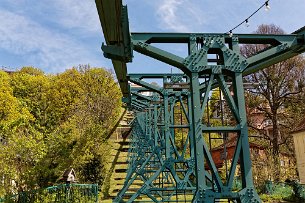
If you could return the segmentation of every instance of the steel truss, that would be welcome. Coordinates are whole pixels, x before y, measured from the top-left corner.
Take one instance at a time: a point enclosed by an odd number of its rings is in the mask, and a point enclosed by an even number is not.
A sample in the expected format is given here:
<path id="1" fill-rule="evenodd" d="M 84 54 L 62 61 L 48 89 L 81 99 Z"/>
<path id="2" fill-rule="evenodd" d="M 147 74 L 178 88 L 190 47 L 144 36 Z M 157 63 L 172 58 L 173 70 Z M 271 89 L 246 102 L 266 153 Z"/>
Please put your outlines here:
<path id="1" fill-rule="evenodd" d="M 114 202 L 122 202 L 128 197 L 127 202 L 133 202 L 144 196 L 155 202 L 168 202 L 181 200 L 181 194 L 191 196 L 191 202 L 213 202 L 218 199 L 227 199 L 243 203 L 250 202 L 261 202 L 253 185 L 244 94 L 243 77 L 276 63 L 305 52 L 305 27 L 291 34 L 283 35 L 236 34 L 232 38 L 227 34 L 199 33 L 129 33 L 127 7 L 122 7 L 120 0 L 112 1 L 95 0 L 97 5 L 107 45 L 103 45 L 104 56 L 112 60 L 124 97 L 124 101 L 133 109 L 138 112 L 133 125 L 132 144 L 129 154 L 129 168 L 124 186 Z M 226 134 L 234 135 L 237 140 L 234 155 L 226 178 L 222 179 L 213 159 L 211 153 L 204 136 L 211 133 Z M 131 62 L 133 50 L 182 70 L 183 74 L 175 75 L 161 73 L 155 74 L 127 74 L 126 63 Z M 214 126 L 209 125 L 205 118 L 208 102 L 211 92 L 214 88 L 219 88 L 231 113 L 232 121 L 228 124 L 222 124 Z M 184 44 L 188 45 L 188 56 L 183 58 L 154 46 L 155 43 Z M 241 44 L 264 44 L 268 47 L 247 59 L 240 52 L 239 48 Z M 178 148 L 176 141 L 178 138 L 177 129 L 185 129 L 187 135 L 183 143 L 182 147 Z M 132 194 L 127 194 L 128 189 L 137 180 L 142 180 L 142 186 L 138 191 Z M 177 124 L 175 116 L 175 108 L 178 104 L 186 122 Z M 242 183 L 242 189 L 233 191 L 233 183 L 238 170 Z M 153 86 L 144 80 L 148 78 L 163 79 L 163 87 Z M 133 88 L 128 86 L 128 81 L 140 86 L 140 88 Z M 153 92 L 151 96 L 144 96 L 143 91 Z M 111 19 L 118 20 L 114 25 Z M 101 8 L 108 8 L 107 13 Z"/>
<path id="2" fill-rule="evenodd" d="M 170 202 L 173 198 L 178 199 L 178 195 L 193 194 L 196 188 L 193 181 L 189 178 L 194 175 L 194 158 L 190 143 L 192 142 L 190 130 L 190 105 L 186 105 L 185 102 L 190 101 L 190 95 L 187 89 L 181 89 L 177 91 L 170 89 L 159 88 L 141 80 L 135 75 L 130 75 L 130 81 L 131 81 L 146 88 L 146 90 L 154 92 L 154 95 L 150 97 L 144 96 L 135 90 L 131 89 L 132 107 L 138 110 L 137 116 L 133 126 L 132 146 L 129 153 L 130 161 L 130 165 L 125 184 L 123 188 L 114 202 L 121 202 L 124 195 L 127 190 L 136 179 L 141 179 L 143 184 L 141 188 L 134 194 L 130 198 L 127 202 L 132 202 L 141 195 L 145 195 L 155 202 Z M 186 138 L 182 140 L 183 144 L 180 150 L 177 148 L 175 138 L 175 130 L 180 128 L 187 129 L 188 132 Z M 175 124 L 175 106 L 178 102 L 183 110 L 184 117 L 187 119 L 187 124 Z M 167 77 L 162 74 L 160 77 L 164 77 L 164 84 L 173 84 L 171 83 L 166 83 Z M 172 79 L 180 76 L 171 76 Z M 147 104 L 142 106 L 145 102 Z"/>

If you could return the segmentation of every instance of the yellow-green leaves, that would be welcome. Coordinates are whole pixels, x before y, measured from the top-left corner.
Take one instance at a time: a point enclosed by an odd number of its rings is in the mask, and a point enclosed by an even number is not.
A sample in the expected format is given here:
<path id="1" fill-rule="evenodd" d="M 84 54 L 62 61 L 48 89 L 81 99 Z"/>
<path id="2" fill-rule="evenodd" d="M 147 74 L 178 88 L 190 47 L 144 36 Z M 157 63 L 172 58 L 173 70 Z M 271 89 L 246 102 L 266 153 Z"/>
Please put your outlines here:
<path id="1" fill-rule="evenodd" d="M 29 67 L 23 68 L 19 71 L 10 74 L 0 71 L 0 137 L 2 141 L 0 145 L 0 177 L 4 178 L 0 185 L 0 197 L 6 194 L 28 190 L 40 187 L 44 187 L 55 183 L 67 168 L 72 167 L 76 170 L 78 180 L 82 182 L 97 182 L 102 183 L 103 177 L 103 163 L 106 158 L 107 150 L 107 144 L 105 139 L 114 125 L 121 108 L 121 94 L 118 86 L 110 72 L 101 68 L 91 68 L 87 66 L 80 66 L 56 75 L 47 75 L 37 68 Z M 91 171 L 90 175 L 85 171 Z"/>

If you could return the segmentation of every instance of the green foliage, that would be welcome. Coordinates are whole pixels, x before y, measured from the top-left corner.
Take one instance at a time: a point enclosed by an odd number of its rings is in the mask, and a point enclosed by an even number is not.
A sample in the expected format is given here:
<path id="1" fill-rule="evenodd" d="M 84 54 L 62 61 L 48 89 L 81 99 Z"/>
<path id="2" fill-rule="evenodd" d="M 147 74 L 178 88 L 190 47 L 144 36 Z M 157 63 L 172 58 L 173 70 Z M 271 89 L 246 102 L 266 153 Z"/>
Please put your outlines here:
<path id="1" fill-rule="evenodd" d="M 293 192 L 293 189 L 291 187 L 284 184 L 278 184 L 273 187 L 273 191 L 272 194 L 264 194 L 260 195 L 262 201 L 267 203 L 268 202 L 280 201 L 286 199 L 287 199 L 292 196 Z"/>
<path id="2" fill-rule="evenodd" d="M 26 67 L 10 75 L 0 70 L 0 166 L 0 177 L 4 178 L 0 185 L 0 196 L 29 190 L 54 184 L 67 168 L 73 167 L 77 174 L 78 182 L 103 184 L 105 170 L 104 164 L 107 159 L 108 145 L 106 139 L 119 115 L 121 107 L 121 94 L 119 88 L 110 72 L 101 68 L 91 68 L 87 66 L 80 66 L 56 75 L 46 75 L 38 68 Z"/>
<path id="3" fill-rule="evenodd" d="M 305 200 L 305 187 L 301 185 L 296 181 L 286 181 L 285 183 L 281 183 L 274 185 L 271 181 L 267 181 L 265 185 L 264 184 L 265 189 L 263 190 L 263 194 L 260 195 L 261 199 L 265 202 L 281 202 L 282 200 L 292 202 L 304 202 Z"/>
<path id="4" fill-rule="evenodd" d="M 48 116 L 51 110 L 49 106 L 51 102 L 48 97 L 51 93 L 49 92 L 51 83 L 48 77 L 44 75 L 38 74 L 40 75 L 30 74 L 26 73 L 26 71 L 20 71 L 12 74 L 11 79 L 11 86 L 13 90 L 14 97 L 18 99 L 24 107 L 28 109 L 32 116 L 33 115 L 35 119 L 33 123 L 36 129 L 43 133 L 45 132 L 50 125 L 52 125 L 52 122 L 48 122 L 52 119 Z M 27 69 L 29 72 L 30 70 L 28 67 Z"/>
<path id="5" fill-rule="evenodd" d="M 0 149 L 0 176 L 5 178 L 4 179 L 0 187 L 0 194 L 4 194 L 10 191 L 22 190 L 26 187 L 23 185 L 32 185 L 31 177 L 35 164 L 44 156 L 44 144 L 40 143 L 42 139 L 42 135 L 31 126 L 31 122 L 34 121 L 34 117 L 30 113 L 27 108 L 23 106 L 21 102 L 13 95 L 13 89 L 10 85 L 10 76 L 1 71 L 0 74 L 0 115 L 1 113 L 0 122 L 0 137 L 2 141 Z"/>
<path id="6" fill-rule="evenodd" d="M 225 126 L 231 124 L 231 113 L 223 98 L 222 98 L 223 93 L 222 92 L 219 88 L 215 88 L 217 89 L 214 89 L 209 97 L 207 105 L 205 109 L 205 113 L 203 119 L 205 123 L 209 126 Z M 205 141 L 210 148 L 212 149 L 218 147 L 224 143 L 225 137 L 228 135 L 224 133 L 220 134 L 221 133 L 208 133 L 210 134 L 205 133 L 204 136 Z"/>

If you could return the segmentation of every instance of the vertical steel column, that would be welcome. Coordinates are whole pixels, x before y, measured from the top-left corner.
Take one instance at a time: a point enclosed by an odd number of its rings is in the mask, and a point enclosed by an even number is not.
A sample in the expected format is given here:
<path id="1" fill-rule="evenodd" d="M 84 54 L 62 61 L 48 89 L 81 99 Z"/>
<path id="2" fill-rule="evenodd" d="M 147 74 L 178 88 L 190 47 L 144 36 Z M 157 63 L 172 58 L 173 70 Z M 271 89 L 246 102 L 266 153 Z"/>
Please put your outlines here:
<path id="1" fill-rule="evenodd" d="M 236 99 L 239 111 L 240 121 L 240 125 L 241 131 L 240 129 L 239 139 L 241 139 L 241 146 L 240 165 L 242 173 L 242 186 L 243 190 L 239 192 L 240 194 L 240 198 L 241 202 L 245 202 L 249 200 L 250 199 L 254 202 L 260 202 L 260 199 L 254 187 L 253 181 L 250 151 L 250 149 L 248 137 L 248 130 L 246 114 L 244 90 L 243 86 L 242 73 L 235 73 L 235 79 L 233 83 L 233 85 L 234 91 L 236 95 Z M 233 179 L 232 182 L 228 182 L 232 185 Z"/>
<path id="2" fill-rule="evenodd" d="M 195 154 L 194 152 L 195 164 L 196 186 L 196 193 L 193 200 L 194 203 L 197 202 L 203 201 L 203 193 L 207 186 L 206 185 L 205 171 L 204 162 L 204 154 L 203 147 L 204 141 L 202 135 L 202 121 L 201 108 L 200 97 L 199 76 L 198 72 L 193 72 L 190 74 L 191 92 L 191 105 L 193 108 L 191 109 L 192 121 L 191 125 L 192 131 L 192 137 L 195 143 L 194 144 L 194 148 Z"/>
<path id="3" fill-rule="evenodd" d="M 153 121 L 154 137 L 154 146 L 157 146 L 158 144 L 158 111 L 157 104 L 153 104 L 153 116 L 154 120 Z"/>
<path id="4" fill-rule="evenodd" d="M 190 129 L 189 128 L 190 149 L 190 153 L 191 161 L 192 161 L 196 162 L 195 157 L 195 153 L 196 153 L 194 148 L 195 144 L 195 139 L 196 141 L 194 134 L 194 127 L 192 125 L 193 121 L 193 117 L 192 98 L 192 92 L 189 92 L 188 97 L 187 95 L 187 100 L 188 114 Z M 187 79 L 188 84 L 189 83 L 191 83 L 191 80 L 189 76 Z"/>
<path id="5" fill-rule="evenodd" d="M 165 136 L 165 153 L 166 159 L 169 159 L 171 156 L 170 139 L 170 131 L 169 127 L 170 123 L 169 103 L 169 99 L 167 90 L 164 90 L 164 98 L 163 96 L 164 102 L 163 100 L 164 106 L 164 127 L 163 131 Z"/>

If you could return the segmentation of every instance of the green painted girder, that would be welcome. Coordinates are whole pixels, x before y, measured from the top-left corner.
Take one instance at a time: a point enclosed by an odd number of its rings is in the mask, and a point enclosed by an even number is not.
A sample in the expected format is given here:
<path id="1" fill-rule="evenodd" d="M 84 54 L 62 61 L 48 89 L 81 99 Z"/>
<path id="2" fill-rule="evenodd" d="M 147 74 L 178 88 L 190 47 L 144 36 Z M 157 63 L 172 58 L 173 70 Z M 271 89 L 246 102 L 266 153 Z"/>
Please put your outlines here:
<path id="1" fill-rule="evenodd" d="M 283 36 L 279 39 L 278 40 L 283 43 L 279 45 L 265 51 L 249 58 L 248 59 L 249 64 L 250 64 L 244 71 L 244 75 L 247 75 L 262 69 L 270 66 L 278 62 L 280 62 L 293 57 L 304 52 L 305 52 L 305 27 L 302 28 L 294 32 L 290 35 Z"/>
<path id="2" fill-rule="evenodd" d="M 253 185 L 246 118 L 244 101 L 242 77 L 263 68 L 301 53 L 305 51 L 304 44 L 304 28 L 289 35 L 243 35 L 235 34 L 232 38 L 228 34 L 206 33 L 132 33 L 130 40 L 127 13 L 127 8 L 123 7 L 114 11 L 115 6 L 120 7 L 121 1 L 102 1 L 95 1 L 102 6 L 97 5 L 102 25 L 107 34 L 111 33 L 107 27 L 121 27 L 114 32 L 119 38 L 110 42 L 109 36 L 105 36 L 107 45 L 102 47 L 105 57 L 122 64 L 115 64 L 115 68 L 120 84 L 126 84 L 126 63 L 131 61 L 133 50 L 181 69 L 187 76 L 190 87 L 191 96 L 187 98 L 188 104 L 188 120 L 190 125 L 188 138 L 191 143 L 191 155 L 195 160 L 196 193 L 192 202 L 212 202 L 216 198 L 222 198 L 237 199 L 242 202 L 260 202 Z M 159 202 L 150 189 L 155 187 L 153 182 L 161 172 L 167 171 L 165 176 L 168 177 L 169 170 L 175 180 L 180 180 L 175 176 L 176 171 L 171 166 L 175 161 L 171 156 L 178 156 L 174 144 L 174 131 L 170 128 L 173 117 L 171 113 L 174 100 L 169 100 L 176 96 L 174 92 L 154 87 L 141 80 L 142 76 L 129 77 L 131 81 L 163 96 L 163 106 L 158 106 L 164 112 L 158 114 L 163 125 L 159 125 L 160 129 L 156 131 L 158 124 L 150 122 L 153 117 L 151 108 L 136 100 L 130 102 L 134 105 L 145 111 L 137 122 L 139 126 L 134 129 L 135 144 L 131 155 L 132 164 L 137 165 L 137 159 L 146 160 L 147 166 L 160 167 L 152 173 L 147 172 L 152 170 L 132 171 L 127 175 L 140 174 L 144 184 L 138 192 L 134 194 L 128 202 L 131 202 L 141 194 L 145 194 L 155 202 Z M 221 180 L 207 146 L 202 137 L 202 132 L 238 132 L 237 144 L 229 175 L 225 184 Z M 202 122 L 202 118 L 207 101 L 207 95 L 216 86 L 221 88 L 238 125 L 236 126 L 207 127 Z M 189 56 L 185 58 L 180 57 L 151 45 L 155 43 L 186 43 L 189 47 Z M 239 44 L 270 44 L 270 47 L 248 58 L 244 58 L 239 52 Z M 238 160 L 239 160 L 242 173 L 242 181 L 243 189 L 238 192 L 232 192 L 232 185 Z M 99 12 L 104 5 L 109 7 L 109 17 L 117 16 L 115 24 L 111 25 L 111 20 L 103 21 L 104 12 Z M 207 176 L 203 160 L 208 164 L 216 188 L 212 189 L 207 186 L 206 181 L 212 179 Z M 234 99 L 230 94 L 226 77 L 231 77 L 233 82 Z M 206 85 L 198 84 L 202 74 L 207 75 L 210 80 Z M 216 54 L 220 56 L 219 60 L 209 59 L 207 54 Z M 166 197 L 162 197 L 162 201 L 166 201 L 176 193 L 172 192 Z M 125 97 L 130 93 L 128 88 L 121 88 Z M 147 160 L 153 153 L 155 165 L 151 165 L 151 160 Z M 201 44 L 201 49 L 196 49 L 196 44 Z M 209 62 L 217 63 L 217 65 L 209 65 Z M 155 106 L 153 115 L 157 113 Z M 163 75 L 164 80 L 168 79 Z M 205 93 L 202 99 L 202 92 Z M 154 150 L 150 146 L 151 142 Z M 144 149 L 136 151 L 134 149 Z M 133 179 L 129 177 L 128 181 Z"/>
<path id="3" fill-rule="evenodd" d="M 208 36 L 213 36 L 224 37 L 226 43 L 230 43 L 232 39 L 229 34 L 217 33 L 149 33 L 131 32 L 131 36 L 132 40 L 139 41 L 143 41 L 148 44 L 155 43 L 189 43 L 190 38 L 194 37 L 199 38 L 204 38 Z M 233 36 L 238 37 L 239 43 L 244 44 L 265 44 L 278 45 L 280 41 L 287 39 L 287 36 L 292 38 L 297 37 L 298 40 L 304 40 L 304 27 L 296 31 L 291 34 L 234 34 Z"/>
<path id="4" fill-rule="evenodd" d="M 225 77 L 226 75 L 221 72 L 217 72 L 210 74 L 210 80 L 205 93 L 206 96 L 211 89 L 211 85 L 214 80 L 212 77 L 215 73 L 217 82 L 225 94 L 225 97 L 238 122 L 242 126 L 238 129 L 218 128 L 221 130 L 235 132 L 240 132 L 241 135 L 238 142 L 233 161 L 233 167 L 231 167 L 228 182 L 228 186 L 223 185 L 220 179 L 216 168 L 209 152 L 204 142 L 198 143 L 198 139 L 197 135 L 201 136 L 200 133 L 195 135 L 195 139 L 197 139 L 197 148 L 195 151 L 199 153 L 196 157 L 198 166 L 196 170 L 200 170 L 203 172 L 197 173 L 196 177 L 202 177 L 202 173 L 204 174 L 205 169 L 200 160 L 206 159 L 206 161 L 212 170 L 212 175 L 217 186 L 217 192 L 209 190 L 206 191 L 204 195 L 201 195 L 202 190 L 198 190 L 194 199 L 196 201 L 208 201 L 209 198 L 213 201 L 213 198 L 221 197 L 236 198 L 243 199 L 243 194 L 251 194 L 246 202 L 250 199 L 259 201 L 254 190 L 252 193 L 253 185 L 251 182 L 251 171 L 249 157 L 249 148 L 247 139 L 247 130 L 245 126 L 246 119 L 244 114 L 245 114 L 242 90 L 242 83 L 241 74 L 235 74 L 230 73 L 230 76 L 237 82 L 233 83 L 236 94 L 233 94 L 237 97 L 233 99 L 228 90 Z M 193 98 L 194 103 L 188 106 L 197 107 L 191 112 L 196 115 L 191 123 L 195 124 L 192 129 L 196 129 L 196 133 L 198 133 L 197 129 L 205 127 L 198 122 L 202 117 L 202 112 L 197 110 L 200 105 L 200 96 L 197 95 L 201 87 L 197 84 L 200 77 L 198 73 L 191 73 L 191 82 L 193 94 L 196 93 L 197 97 Z M 243 179 L 244 189 L 238 193 L 235 193 L 230 190 L 233 178 L 234 171 L 236 170 L 237 160 L 242 159 L 242 168 L 244 168 Z M 132 79 L 136 80 L 139 85 L 148 86 L 145 82 L 141 81 L 138 76 Z M 200 183 L 196 188 L 205 188 L 207 187 L 203 184 L 205 179 L 197 181 Z M 203 98 L 204 102 L 201 108 L 203 108 L 207 100 Z M 200 150 L 200 146 L 204 146 L 203 151 Z M 161 91 L 165 97 L 168 93 L 164 94 L 163 90 Z M 172 140 L 170 135 L 167 139 Z M 209 130 L 213 131 L 213 129 L 207 129 L 206 132 Z M 167 158 L 170 154 L 166 154 Z M 150 89 L 155 90 L 155 89 L 150 87 Z M 206 196 L 208 193 L 210 197 Z M 168 136 L 170 134 L 164 134 Z M 254 197 L 250 196 L 254 194 Z"/>
<path id="5" fill-rule="evenodd" d="M 130 74 L 129 73 L 129 77 L 128 77 L 130 82 L 131 82 L 147 89 L 150 91 L 156 92 L 160 94 L 161 95 L 163 95 L 163 91 L 162 88 L 156 86 L 143 81 L 140 79 L 138 78 L 140 77 L 133 76 Z"/>
<path id="6" fill-rule="evenodd" d="M 141 92 L 146 92 L 150 91 L 150 90 L 144 87 L 130 87 L 130 92 L 136 92 L 140 93 Z"/>
<path id="7" fill-rule="evenodd" d="M 181 57 L 161 49 L 153 46 L 145 42 L 141 41 L 132 40 L 133 48 L 136 51 L 140 53 L 160 61 L 178 68 L 185 72 L 187 71 L 187 70 L 184 64 L 184 58 Z"/>
<path id="8" fill-rule="evenodd" d="M 144 101 L 142 101 L 132 97 L 131 102 L 133 103 L 131 104 L 136 104 L 141 107 L 146 108 L 150 105 L 146 102 Z"/>
<path id="9" fill-rule="evenodd" d="M 144 131 L 136 136 L 137 141 L 134 142 L 133 149 L 144 149 L 142 146 L 141 140 L 145 140 L 145 143 L 149 142 L 150 139 L 154 138 L 155 147 L 162 150 L 155 151 L 150 149 L 149 147 L 145 148 L 147 150 L 151 152 L 144 152 L 146 153 L 135 151 L 139 156 L 132 156 L 137 159 L 141 157 L 150 153 L 150 156 L 144 160 L 150 159 L 154 156 L 161 158 L 159 164 L 160 165 L 151 164 L 151 161 L 146 161 L 145 163 L 149 170 L 145 170 L 144 165 L 139 166 L 137 162 L 133 161 L 127 178 L 127 182 L 124 187 L 121 191 L 119 197 L 115 200 L 119 202 L 124 195 L 124 191 L 126 192 L 128 187 L 132 184 L 132 181 L 134 181 L 136 176 L 140 176 L 145 183 L 139 191 L 133 195 L 131 199 L 127 202 L 131 202 L 140 195 L 144 194 L 151 198 L 154 202 L 155 198 L 155 195 L 162 197 L 162 194 L 154 194 L 153 191 L 164 191 L 166 188 L 157 188 L 151 184 L 153 179 L 154 181 L 160 172 L 157 170 L 152 170 L 149 168 L 154 168 L 157 166 L 164 169 L 169 168 L 171 173 L 175 178 L 178 182 L 176 187 L 187 190 L 191 190 L 191 195 L 195 189 L 190 182 L 189 177 L 192 173 L 192 168 L 188 168 L 185 172 L 185 170 L 174 169 L 174 167 L 168 167 L 178 161 L 180 163 L 184 161 L 180 158 L 177 160 L 173 159 L 171 160 L 162 160 L 162 154 L 164 151 L 161 143 L 161 147 L 156 140 L 161 134 L 157 135 L 156 127 L 165 125 L 165 123 L 161 124 L 156 122 L 159 120 L 158 117 L 162 116 L 159 110 L 163 108 L 154 104 L 153 107 L 146 108 L 145 119 L 143 117 L 144 113 L 140 114 L 141 119 L 137 119 L 139 124 L 145 125 Z M 178 94 L 173 94 L 169 99 L 165 94 L 165 100 L 168 100 L 168 103 L 171 103 L 171 107 L 177 101 L 182 101 L 182 95 L 179 91 Z M 169 137 L 169 143 L 173 147 L 174 151 L 170 152 L 174 155 L 181 157 L 182 156 L 178 154 L 173 142 L 174 137 L 171 134 Z M 170 117 L 172 114 L 173 108 L 170 108 L 166 111 L 169 111 L 166 117 L 166 112 L 163 118 L 164 122 L 170 118 L 172 123 L 172 117 Z M 172 191 L 169 196 L 163 196 L 162 198 L 164 202 L 169 201 L 176 191 Z M 185 175 L 184 180 L 180 180 L 175 172 L 183 172 Z M 144 176 L 145 173 L 154 173 L 154 175 L 150 176 L 145 179 Z M 179 128 L 181 127 L 180 125 L 175 126 L 170 124 L 166 124 L 168 128 L 174 127 Z M 162 133 L 160 138 L 164 140 L 164 135 L 167 133 Z M 135 172 L 136 168 L 140 168 L 138 167 L 143 168 L 139 171 Z M 147 139 L 140 139 L 141 136 L 148 137 Z M 162 153 L 158 155 L 152 155 L 153 152 L 157 154 L 161 152 Z M 190 161 L 184 160 L 186 164 Z M 166 187 L 170 192 L 170 188 Z M 144 119 L 147 122 L 143 122 Z M 188 126 L 182 126 L 183 128 Z M 184 149 L 186 149 L 186 143 Z M 161 127 L 161 131 L 164 132 L 162 129 Z M 175 97 L 175 99 L 170 99 Z M 189 134 L 187 139 L 189 139 Z M 150 123 L 153 122 L 154 124 Z"/>
<path id="10" fill-rule="evenodd" d="M 190 92 L 182 87 L 182 89 L 178 91 L 173 89 L 165 89 L 164 87 L 162 88 L 151 84 L 147 82 L 142 80 L 142 79 L 149 78 L 153 78 L 154 75 L 158 78 L 169 79 L 169 78 L 178 76 L 183 78 L 187 78 L 187 76 L 183 74 L 174 74 L 170 76 L 169 74 L 165 74 L 165 76 L 161 78 L 162 74 L 148 74 L 143 74 L 143 76 L 140 74 L 129 74 L 128 77 L 130 82 L 131 82 L 140 86 L 140 87 L 133 88 L 132 86 L 131 91 L 132 92 L 140 92 L 138 91 L 147 92 L 155 92 L 159 94 L 160 94 L 161 97 L 163 97 L 165 93 L 169 95 L 173 95 L 173 94 L 177 95 L 180 94 L 185 96 Z M 165 80 L 164 79 L 164 84 L 170 84 L 170 82 L 168 82 Z M 178 84 L 180 83 L 176 83 L 174 84 Z"/>
<path id="11" fill-rule="evenodd" d="M 138 97 L 145 100 L 149 102 L 150 102 L 154 99 L 150 96 L 146 96 L 137 92 L 135 92 L 131 91 L 131 95 L 134 96 Z"/>
<path id="12" fill-rule="evenodd" d="M 141 80 L 145 78 L 152 79 L 150 78 L 155 79 L 170 78 L 174 76 L 179 76 L 181 77 L 186 78 L 188 77 L 184 74 L 174 73 L 142 73 L 144 74 L 140 73 L 131 73 L 127 75 L 130 77 L 136 78 Z"/>
<path id="13" fill-rule="evenodd" d="M 197 179 L 197 189 L 196 196 L 194 196 L 193 202 L 213 202 L 215 198 L 222 198 L 237 199 L 243 202 L 253 201 L 260 202 L 259 198 L 253 186 L 252 177 L 251 164 L 249 150 L 248 136 L 245 113 L 242 79 L 242 73 L 237 73 L 231 76 L 233 81 L 234 98 L 230 98 L 226 94 L 225 98 L 228 103 L 231 103 L 230 107 L 231 111 L 235 111 L 235 119 L 239 126 L 227 126 L 207 127 L 203 121 L 201 124 L 202 113 L 195 109 L 192 113 L 196 122 L 193 121 L 194 129 L 201 129 L 203 132 L 196 131 L 195 136 L 196 140 L 195 151 L 197 152 L 196 159 L 197 163 L 196 168 L 196 177 L 201 177 L 205 168 L 202 164 L 203 156 L 207 164 L 208 164 L 216 185 L 214 190 L 209 189 L 205 184 L 205 180 Z M 202 132 L 208 133 L 213 132 L 238 132 L 238 140 L 233 160 L 230 169 L 229 175 L 227 179 L 224 183 L 220 180 L 217 168 L 216 167 L 208 148 L 202 137 Z M 234 176 L 237 166 L 237 161 L 240 160 L 240 166 L 242 171 L 241 175 L 243 180 L 243 188 L 241 191 L 237 192 L 232 191 L 232 187 Z M 199 95 L 200 89 L 198 85 L 198 78 L 192 77 L 196 81 L 192 81 L 193 85 L 193 94 L 195 94 L 197 99 L 193 101 L 193 106 L 199 106 Z M 220 89 L 225 92 L 227 88 L 224 80 L 223 74 L 219 73 L 217 76 Z M 202 104 L 202 110 L 206 105 L 205 98 Z M 205 94 L 209 94 L 210 90 L 211 89 L 207 88 Z M 210 76 L 211 82 L 213 79 L 213 73 Z M 245 200 L 244 194 L 249 194 Z M 205 188 L 203 190 L 199 188 Z M 202 150 L 203 145 L 203 152 Z"/>
<path id="14" fill-rule="evenodd" d="M 202 125 L 202 132 L 216 132 L 220 133 L 221 132 L 237 132 L 241 130 L 241 129 L 240 125 L 232 126 L 222 126 L 212 127 L 204 125 Z"/>
<path id="15" fill-rule="evenodd" d="M 137 103 L 133 102 L 133 104 L 132 102 L 130 106 L 132 110 L 144 111 L 145 109 L 145 107 L 141 105 L 140 105 Z"/>
<path id="16" fill-rule="evenodd" d="M 233 113 L 234 117 L 235 117 L 236 121 L 240 123 L 241 122 L 240 113 L 239 115 L 239 110 L 235 101 L 231 94 L 231 91 L 229 89 L 228 85 L 227 85 L 223 75 L 218 75 L 217 77 L 218 83 L 223 92 L 223 94 L 226 100 L 227 101 L 230 108 Z"/>
<path id="17" fill-rule="evenodd" d="M 230 48 L 234 44 L 269 44 L 272 46 L 268 49 L 260 52 L 255 55 L 241 61 L 244 65 L 240 68 L 244 76 L 269 66 L 272 64 L 279 62 L 297 55 L 305 51 L 304 28 L 297 31 L 292 34 L 280 35 L 245 34 L 236 34 L 232 37 L 226 34 L 204 33 L 136 33 L 131 34 L 133 49 L 138 52 L 178 68 L 187 73 L 191 71 L 187 66 L 187 59 L 178 56 L 151 45 L 152 43 L 190 43 L 191 39 L 199 43 L 203 43 L 206 52 L 208 51 L 213 53 L 213 49 L 221 49 L 223 53 L 229 54 L 228 57 L 236 53 L 240 58 L 244 57 L 240 53 L 232 51 L 231 49 L 225 47 L 224 44 L 228 44 Z M 210 60 L 206 58 L 206 64 L 200 65 L 198 68 L 204 70 L 204 66 L 209 67 L 207 64 Z M 218 67 L 225 70 L 226 66 L 220 66 Z M 212 70 L 218 66 L 210 66 Z"/>
<path id="18" fill-rule="evenodd" d="M 153 153 L 150 154 L 150 155 L 145 158 L 140 158 L 144 161 L 142 162 L 131 162 L 133 163 L 129 169 L 126 181 L 124 186 L 117 197 L 115 202 L 120 202 L 121 200 L 128 188 L 137 177 L 141 177 L 141 179 L 145 181 L 146 177 L 143 177 L 143 174 L 145 166 L 150 162 L 153 157 Z M 133 152 L 135 153 L 139 153 L 139 149 L 141 151 L 148 149 L 150 148 L 146 144 L 146 147 L 141 146 L 141 139 L 139 138 L 146 135 L 145 131 L 142 131 L 142 132 L 134 134 L 134 135 L 138 142 L 134 142 L 138 145 L 137 146 L 133 148 L 138 150 Z M 143 114 L 139 114 L 142 115 L 141 118 L 137 117 L 137 121 L 138 120 L 137 124 L 143 123 L 144 122 L 139 122 L 144 120 Z M 148 186 L 153 187 L 153 183 L 150 183 L 145 186 L 146 187 Z M 139 195 L 139 193 L 135 193 L 133 196 L 133 199 L 137 197 L 134 195 Z M 142 153 L 142 156 L 146 154 L 148 153 Z M 145 138 L 145 142 L 143 144 L 148 141 Z M 132 200 L 127 201 L 132 203 Z M 133 127 L 136 129 L 137 125 Z M 142 191 L 143 193 L 143 188 Z"/>
<path id="19" fill-rule="evenodd" d="M 147 129 L 143 126 L 145 126 L 145 122 L 144 121 L 148 114 L 143 112 L 137 114 L 133 127 L 133 133 L 132 140 L 133 138 L 132 147 L 129 152 L 130 154 L 131 160 L 129 160 L 129 165 L 130 167 L 128 168 L 126 180 L 123 188 L 119 193 L 114 202 L 121 202 L 122 198 L 127 190 L 128 188 L 139 175 L 143 175 L 143 171 L 145 167 L 153 157 L 153 154 L 147 155 L 148 154 L 144 151 L 151 149 L 150 145 L 145 145 L 147 142 L 149 138 L 148 138 L 146 133 L 145 132 Z M 141 154 L 142 156 L 143 157 L 136 156 L 132 156 L 135 154 Z M 153 183 L 148 185 L 153 186 Z M 140 139 L 143 137 L 145 139 Z"/>

